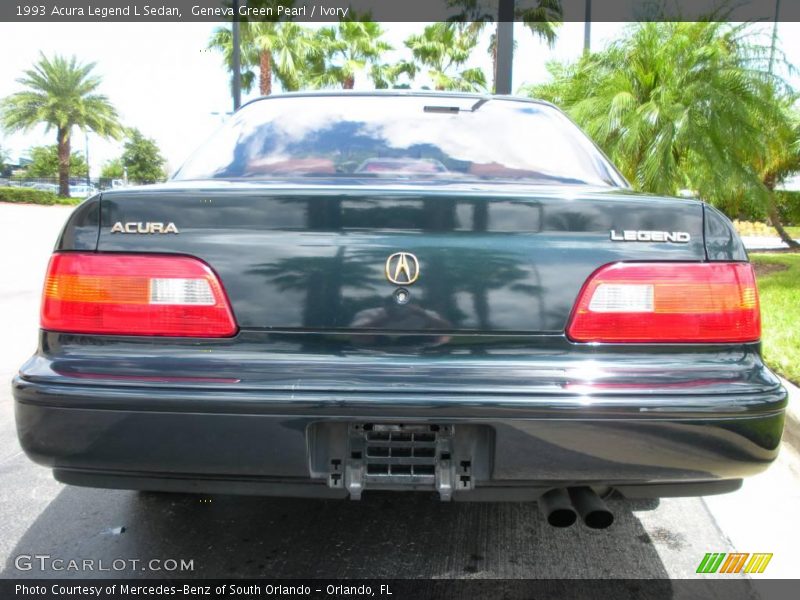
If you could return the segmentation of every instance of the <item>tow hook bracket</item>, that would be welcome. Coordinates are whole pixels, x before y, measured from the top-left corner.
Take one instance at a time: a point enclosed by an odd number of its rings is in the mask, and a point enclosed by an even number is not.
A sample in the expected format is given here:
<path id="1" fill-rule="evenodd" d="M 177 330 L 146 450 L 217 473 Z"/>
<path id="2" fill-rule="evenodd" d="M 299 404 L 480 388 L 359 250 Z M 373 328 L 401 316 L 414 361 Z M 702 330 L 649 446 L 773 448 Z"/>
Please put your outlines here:
<path id="1" fill-rule="evenodd" d="M 451 501 L 454 490 L 472 490 L 471 462 L 463 460 L 457 467 L 453 455 L 454 426 L 450 425 L 424 424 L 393 424 L 359 423 L 348 425 L 347 451 L 343 472 L 339 471 L 340 465 L 331 465 L 328 481 L 329 487 L 341 487 L 340 479 L 336 476 L 343 473 L 343 485 L 348 491 L 351 499 L 359 500 L 365 489 L 415 490 L 435 490 L 443 501 Z"/>

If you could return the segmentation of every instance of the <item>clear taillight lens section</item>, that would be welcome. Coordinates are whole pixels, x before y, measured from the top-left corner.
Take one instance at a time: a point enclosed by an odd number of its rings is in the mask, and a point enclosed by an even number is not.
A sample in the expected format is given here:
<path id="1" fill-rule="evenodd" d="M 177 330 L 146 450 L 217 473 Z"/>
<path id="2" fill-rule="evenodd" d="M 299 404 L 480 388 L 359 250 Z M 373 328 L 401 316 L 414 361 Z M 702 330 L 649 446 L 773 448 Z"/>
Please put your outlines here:
<path id="1" fill-rule="evenodd" d="M 747 263 L 618 263 L 602 267 L 590 277 L 580 294 L 567 328 L 569 339 L 582 342 L 701 343 L 750 342 L 760 339 L 760 312 L 755 276 L 751 265 Z"/>
<path id="2" fill-rule="evenodd" d="M 223 337 L 235 335 L 237 328 L 228 300 L 216 275 L 205 263 L 191 257 L 114 254 L 62 253 L 51 256 L 42 301 L 41 326 L 45 330 L 79 333 L 162 336 Z"/>

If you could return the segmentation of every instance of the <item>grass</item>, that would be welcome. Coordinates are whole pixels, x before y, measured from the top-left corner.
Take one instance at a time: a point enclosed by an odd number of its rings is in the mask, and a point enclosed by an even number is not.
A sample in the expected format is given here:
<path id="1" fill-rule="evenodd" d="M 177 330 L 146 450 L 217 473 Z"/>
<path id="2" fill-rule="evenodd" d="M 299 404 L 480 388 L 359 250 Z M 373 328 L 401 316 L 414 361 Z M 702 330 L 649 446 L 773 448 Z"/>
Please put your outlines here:
<path id="1" fill-rule="evenodd" d="M 51 192 L 21 187 L 0 187 L 0 202 L 18 203 L 48 205 L 60 204 L 67 205 L 78 205 L 82 200 L 81 198 L 63 198 Z"/>
<path id="2" fill-rule="evenodd" d="M 750 258 L 755 263 L 758 274 L 758 283 L 761 303 L 763 352 L 765 360 L 771 368 L 796 384 L 800 384 L 800 254 L 796 253 L 786 254 L 751 254 Z"/>
<path id="3" fill-rule="evenodd" d="M 800 226 L 788 226 L 790 227 L 785 227 L 786 231 L 791 235 L 793 239 L 800 239 Z"/>

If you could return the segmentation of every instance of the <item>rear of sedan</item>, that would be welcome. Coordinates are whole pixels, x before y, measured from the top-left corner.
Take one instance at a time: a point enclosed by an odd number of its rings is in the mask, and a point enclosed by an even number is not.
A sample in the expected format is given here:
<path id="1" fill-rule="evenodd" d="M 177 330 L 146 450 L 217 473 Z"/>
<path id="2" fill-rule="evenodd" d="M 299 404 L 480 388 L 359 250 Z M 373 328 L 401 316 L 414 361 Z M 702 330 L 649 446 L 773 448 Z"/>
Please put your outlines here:
<path id="1" fill-rule="evenodd" d="M 19 439 L 26 453 L 65 483 L 98 487 L 185 492 L 254 494 L 357 499 L 373 490 L 430 491 L 444 499 L 538 501 L 553 525 L 568 525 L 579 512 L 591 527 L 611 524 L 600 496 L 615 490 L 628 497 L 692 496 L 732 491 L 776 458 L 783 428 L 786 393 L 761 360 L 758 298 L 753 269 L 728 219 L 702 202 L 634 194 L 608 160 L 556 109 L 543 103 L 466 95 L 418 94 L 276 96 L 247 105 L 165 185 L 107 191 L 80 204 L 61 232 L 45 283 L 39 348 L 13 381 Z"/>

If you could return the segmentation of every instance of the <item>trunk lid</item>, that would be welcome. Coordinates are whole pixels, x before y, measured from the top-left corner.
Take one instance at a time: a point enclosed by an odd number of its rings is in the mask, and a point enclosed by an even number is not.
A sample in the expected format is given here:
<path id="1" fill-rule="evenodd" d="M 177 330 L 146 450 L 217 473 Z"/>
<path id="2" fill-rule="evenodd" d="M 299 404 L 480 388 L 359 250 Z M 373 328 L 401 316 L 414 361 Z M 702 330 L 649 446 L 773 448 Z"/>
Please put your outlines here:
<path id="1" fill-rule="evenodd" d="M 702 204 L 696 201 L 648 196 L 623 190 L 580 186 L 436 185 L 429 186 L 283 183 L 277 184 L 221 182 L 183 182 L 103 193 L 98 251 L 185 254 L 205 260 L 220 276 L 241 329 L 342 331 L 519 333 L 556 334 L 563 332 L 577 295 L 589 275 L 603 265 L 618 261 L 704 261 Z M 688 233 L 688 242 L 660 241 L 661 235 L 645 241 L 613 241 L 628 231 Z M 389 263 L 388 274 L 404 283 L 409 275 L 419 275 L 414 283 L 398 286 L 387 278 L 387 258 L 405 252 L 408 271 L 398 268 L 398 256 Z M 407 303 L 398 302 L 398 288 L 407 290 Z M 172 222 L 179 233 L 165 231 Z"/>

